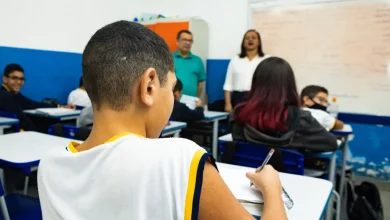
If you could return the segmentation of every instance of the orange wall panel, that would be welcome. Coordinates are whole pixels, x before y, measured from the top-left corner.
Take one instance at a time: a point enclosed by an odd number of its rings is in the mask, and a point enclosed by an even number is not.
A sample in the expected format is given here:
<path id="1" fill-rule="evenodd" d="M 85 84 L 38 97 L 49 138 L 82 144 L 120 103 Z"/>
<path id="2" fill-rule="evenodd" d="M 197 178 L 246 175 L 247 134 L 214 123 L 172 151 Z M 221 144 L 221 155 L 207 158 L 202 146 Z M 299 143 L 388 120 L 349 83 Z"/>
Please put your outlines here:
<path id="1" fill-rule="evenodd" d="M 176 40 L 177 33 L 181 30 L 188 30 L 189 28 L 189 22 L 185 21 L 186 22 L 171 22 L 167 23 L 163 22 L 164 23 L 158 23 L 154 24 L 154 27 L 148 27 L 149 25 L 146 26 L 156 33 L 160 36 L 165 40 L 169 47 L 171 52 L 173 52 L 177 49 Z"/>

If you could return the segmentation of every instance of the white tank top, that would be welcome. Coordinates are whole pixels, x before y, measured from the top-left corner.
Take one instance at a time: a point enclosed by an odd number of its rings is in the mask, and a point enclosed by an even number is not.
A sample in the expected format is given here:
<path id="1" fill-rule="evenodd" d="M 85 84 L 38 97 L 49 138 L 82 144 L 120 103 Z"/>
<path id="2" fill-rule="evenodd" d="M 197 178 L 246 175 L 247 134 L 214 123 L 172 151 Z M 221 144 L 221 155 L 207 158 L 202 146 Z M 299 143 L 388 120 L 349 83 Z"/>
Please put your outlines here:
<path id="1" fill-rule="evenodd" d="M 43 219 L 52 220 L 62 219 L 67 220 L 137 220 L 156 219 L 171 220 L 182 219 L 189 220 L 198 218 L 199 203 L 204 164 L 208 158 L 214 163 L 210 155 L 203 149 L 190 140 L 178 138 L 149 139 L 130 134 L 124 134 L 112 138 L 104 144 L 86 151 L 78 152 L 75 148 L 76 143 L 70 143 L 68 147 L 53 150 L 41 160 L 38 173 L 38 186 L 43 215 Z"/>

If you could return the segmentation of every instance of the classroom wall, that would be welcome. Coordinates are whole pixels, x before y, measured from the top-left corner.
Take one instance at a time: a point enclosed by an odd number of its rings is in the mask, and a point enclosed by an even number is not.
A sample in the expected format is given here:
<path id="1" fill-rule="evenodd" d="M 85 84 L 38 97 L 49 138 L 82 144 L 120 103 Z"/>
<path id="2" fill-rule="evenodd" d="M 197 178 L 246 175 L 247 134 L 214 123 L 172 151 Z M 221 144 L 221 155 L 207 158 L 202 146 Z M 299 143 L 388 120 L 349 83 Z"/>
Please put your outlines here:
<path id="1" fill-rule="evenodd" d="M 75 59 L 79 62 L 70 64 L 69 68 L 62 66 L 60 71 L 54 67 L 73 62 L 76 53 L 81 53 L 92 34 L 99 28 L 106 24 L 120 19 L 131 20 L 143 12 L 150 13 L 158 13 L 167 16 L 179 16 L 184 17 L 197 16 L 207 21 L 209 25 L 210 33 L 209 54 L 210 58 L 229 58 L 238 51 L 242 35 L 247 26 L 247 0 L 166 0 L 162 1 L 150 0 L 114 0 L 110 1 L 98 0 L 72 0 L 62 1 L 40 0 L 31 1 L 27 0 L 20 0 L 16 1 L 0 1 L 0 22 L 1 26 L 0 45 L 0 69 L 3 69 L 6 64 L 12 62 L 18 62 L 25 67 L 27 82 L 22 92 L 34 99 L 41 100 L 49 95 L 58 99 L 62 102 L 66 102 L 66 94 L 77 86 L 77 82 L 73 82 L 81 75 L 81 67 L 80 58 Z M 59 92 L 55 91 L 47 92 L 39 79 L 50 79 L 54 77 L 63 79 L 52 83 L 54 88 L 59 88 Z M 36 65 L 31 60 L 39 61 Z M 9 56 L 10 50 L 13 55 Z M 194 38 L 196 42 L 196 32 Z M 69 57 L 65 55 L 69 52 Z M 22 48 L 13 50 L 13 48 Z"/>

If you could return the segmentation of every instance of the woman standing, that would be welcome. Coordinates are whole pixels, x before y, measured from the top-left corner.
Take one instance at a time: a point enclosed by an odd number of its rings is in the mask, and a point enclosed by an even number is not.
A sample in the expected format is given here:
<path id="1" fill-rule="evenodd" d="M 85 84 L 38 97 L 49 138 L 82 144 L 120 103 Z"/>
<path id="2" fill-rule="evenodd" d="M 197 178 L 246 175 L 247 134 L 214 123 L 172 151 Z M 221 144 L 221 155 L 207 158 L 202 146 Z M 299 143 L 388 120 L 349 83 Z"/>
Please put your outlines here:
<path id="1" fill-rule="evenodd" d="M 260 35 L 258 31 L 251 29 L 253 30 L 248 30 L 245 34 L 241 44 L 241 50 L 240 54 L 236 56 L 230 61 L 227 72 L 224 86 L 223 88 L 225 92 L 225 112 L 231 112 L 234 107 L 239 103 L 245 100 L 251 87 L 252 78 L 255 70 L 261 61 L 269 57 L 270 56 L 263 53 Z"/>

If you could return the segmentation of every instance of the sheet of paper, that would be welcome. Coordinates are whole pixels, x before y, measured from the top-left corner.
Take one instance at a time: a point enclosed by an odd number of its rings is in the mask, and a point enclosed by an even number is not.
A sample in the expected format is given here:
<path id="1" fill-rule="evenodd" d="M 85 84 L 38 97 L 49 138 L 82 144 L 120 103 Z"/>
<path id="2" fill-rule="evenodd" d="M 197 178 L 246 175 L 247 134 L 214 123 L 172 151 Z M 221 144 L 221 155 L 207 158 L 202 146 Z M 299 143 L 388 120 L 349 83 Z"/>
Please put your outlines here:
<path id="1" fill-rule="evenodd" d="M 39 108 L 35 110 L 38 112 L 36 113 L 41 113 L 51 115 L 58 115 L 73 114 L 74 112 L 75 111 L 71 109 L 61 108 Z"/>
<path id="2" fill-rule="evenodd" d="M 196 103 L 199 99 L 199 98 L 191 96 L 185 95 L 183 94 L 181 97 L 180 102 L 187 105 L 190 109 L 194 110 L 196 107 Z"/>
<path id="3" fill-rule="evenodd" d="M 250 187 L 250 181 L 248 180 L 243 172 L 234 170 L 227 170 L 219 167 L 219 172 L 222 178 L 228 186 L 229 188 L 237 199 L 243 201 L 241 200 L 258 203 L 263 203 L 264 201 L 260 191 L 259 191 L 253 187 Z"/>

